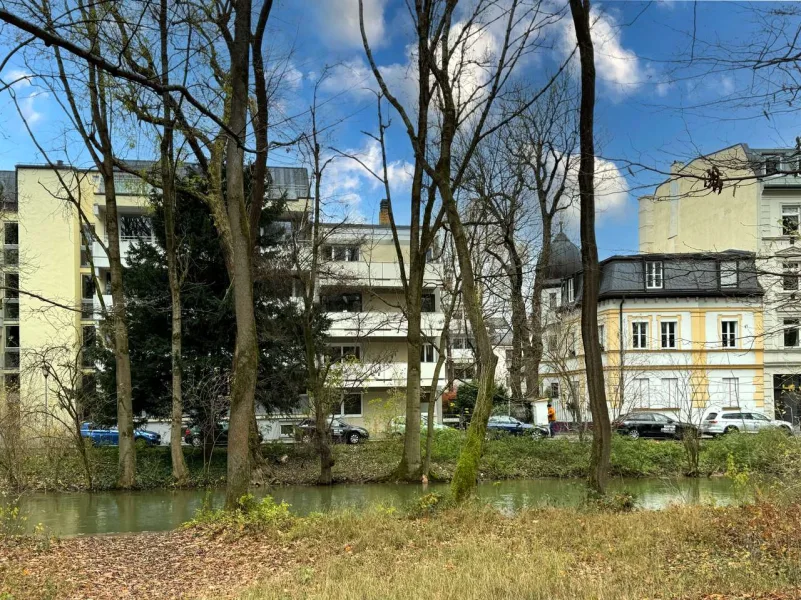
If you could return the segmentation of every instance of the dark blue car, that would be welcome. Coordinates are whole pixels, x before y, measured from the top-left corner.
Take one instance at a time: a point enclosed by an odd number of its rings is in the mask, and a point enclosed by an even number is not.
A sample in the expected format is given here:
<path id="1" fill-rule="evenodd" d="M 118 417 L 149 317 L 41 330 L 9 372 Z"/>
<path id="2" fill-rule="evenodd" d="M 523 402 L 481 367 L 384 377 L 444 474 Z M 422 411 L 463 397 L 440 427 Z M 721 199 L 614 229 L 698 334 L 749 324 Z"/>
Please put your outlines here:
<path id="1" fill-rule="evenodd" d="M 493 416 L 489 418 L 487 426 L 487 432 L 488 436 L 504 433 L 512 435 L 526 435 L 535 438 L 540 438 L 550 436 L 547 428 L 524 423 L 510 416 Z"/>
<path id="2" fill-rule="evenodd" d="M 97 428 L 91 423 L 83 423 L 81 427 L 81 435 L 85 438 L 89 438 L 94 446 L 108 445 L 109 446 L 115 446 L 119 445 L 119 433 L 117 427 L 107 428 Z M 148 446 L 156 446 L 161 444 L 161 436 L 157 433 L 137 428 L 134 432 L 134 438 L 135 442 L 141 441 Z"/>

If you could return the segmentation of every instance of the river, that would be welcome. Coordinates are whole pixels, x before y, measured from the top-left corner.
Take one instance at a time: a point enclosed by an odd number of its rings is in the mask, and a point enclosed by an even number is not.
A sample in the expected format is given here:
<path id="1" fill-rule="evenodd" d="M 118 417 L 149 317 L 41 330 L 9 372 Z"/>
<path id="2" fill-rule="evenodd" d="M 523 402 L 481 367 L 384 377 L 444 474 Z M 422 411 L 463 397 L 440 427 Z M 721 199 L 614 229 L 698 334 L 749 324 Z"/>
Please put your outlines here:
<path id="1" fill-rule="evenodd" d="M 225 490 L 158 490 L 127 492 L 65 493 L 40 493 L 21 496 L 19 500 L 20 512 L 28 517 L 28 525 L 43 524 L 48 532 L 60 536 L 169 530 L 192 518 L 206 498 L 215 506 L 221 506 Z M 349 508 L 357 510 L 375 504 L 391 505 L 401 508 L 426 492 L 446 492 L 448 484 L 431 484 L 426 487 L 412 484 L 344 484 L 328 487 L 294 486 L 276 487 L 269 490 L 275 499 L 289 503 L 293 512 L 300 515 Z M 614 480 L 610 485 L 610 492 L 629 491 L 635 495 L 637 508 L 659 509 L 675 503 L 713 503 L 721 505 L 736 502 L 738 497 L 729 479 L 718 478 L 669 480 L 651 479 Z M 477 487 L 480 500 L 508 512 L 522 508 L 544 506 L 576 507 L 584 497 L 586 489 L 583 482 L 578 480 L 541 479 L 537 480 L 516 480 L 482 483 Z M 268 490 L 255 490 L 254 496 L 264 496 Z"/>

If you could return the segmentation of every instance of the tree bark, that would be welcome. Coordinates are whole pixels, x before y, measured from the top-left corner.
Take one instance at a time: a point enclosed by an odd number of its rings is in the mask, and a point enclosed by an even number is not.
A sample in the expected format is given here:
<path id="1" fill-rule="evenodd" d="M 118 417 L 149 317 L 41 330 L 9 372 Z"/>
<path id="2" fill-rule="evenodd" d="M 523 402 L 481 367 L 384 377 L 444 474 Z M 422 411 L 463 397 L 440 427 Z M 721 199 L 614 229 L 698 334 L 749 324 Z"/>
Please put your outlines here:
<path id="1" fill-rule="evenodd" d="M 593 437 L 588 484 L 596 494 L 604 494 L 608 475 L 611 441 L 611 431 L 604 382 L 604 376 L 597 324 L 597 307 L 600 277 L 595 230 L 594 164 L 594 129 L 595 75 L 594 54 L 590 21 L 590 0 L 569 0 L 580 54 L 581 71 L 580 138 L 580 156 L 579 175 L 581 251 L 583 274 L 581 324 L 590 407 L 593 419 Z"/>
<path id="2" fill-rule="evenodd" d="M 170 446 L 173 481 L 181 487 L 188 482 L 188 471 L 182 447 L 183 411 L 182 382 L 182 322 L 181 279 L 178 263 L 175 224 L 176 199 L 174 181 L 173 142 L 173 124 L 171 112 L 171 100 L 169 92 L 162 93 L 164 128 L 160 149 L 161 157 L 160 161 L 165 225 L 165 247 L 166 251 L 172 315 L 171 329 L 171 360 L 172 392 Z M 159 16 L 161 73 L 162 83 L 166 88 L 169 84 L 169 58 L 167 42 L 168 28 L 168 0 L 160 0 L 160 9 Z"/>
<path id="3" fill-rule="evenodd" d="M 530 401 L 539 397 L 539 371 L 544 351 L 542 313 L 543 309 L 542 302 L 542 296 L 544 289 L 544 282 L 547 272 L 551 249 L 552 221 L 547 212 L 543 211 L 542 218 L 542 247 L 535 268 L 535 277 L 532 294 L 531 335 L 530 353 L 526 365 L 526 378 L 527 396 Z"/>
<path id="4" fill-rule="evenodd" d="M 420 408 L 421 400 L 421 349 L 422 345 L 421 322 L 422 273 L 419 259 L 415 254 L 411 255 L 407 299 L 407 370 L 404 445 L 402 457 L 396 472 L 399 479 L 409 481 L 419 481 L 422 467 L 421 460 L 420 438 L 421 416 Z"/>
<path id="5" fill-rule="evenodd" d="M 250 430 L 254 412 L 256 377 L 258 366 L 258 346 L 253 298 L 252 259 L 253 253 L 245 194 L 243 145 L 246 138 L 251 20 L 251 2 L 247 0 L 234 1 L 234 35 L 230 45 L 230 115 L 228 125 L 233 134 L 226 141 L 226 171 L 227 213 L 231 237 L 230 278 L 232 283 L 236 324 L 236 336 L 233 365 L 228 447 L 226 508 L 234 508 L 247 492 L 250 481 Z"/>

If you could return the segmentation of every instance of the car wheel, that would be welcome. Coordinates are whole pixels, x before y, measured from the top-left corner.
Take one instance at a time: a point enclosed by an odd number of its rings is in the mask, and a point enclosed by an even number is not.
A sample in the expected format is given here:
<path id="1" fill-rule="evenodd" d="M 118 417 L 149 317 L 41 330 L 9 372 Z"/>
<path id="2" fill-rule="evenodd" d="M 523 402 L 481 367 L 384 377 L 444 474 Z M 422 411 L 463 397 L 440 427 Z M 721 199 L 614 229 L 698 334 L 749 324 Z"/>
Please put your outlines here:
<path id="1" fill-rule="evenodd" d="M 202 446 L 202 442 L 199 436 L 193 436 L 191 440 L 191 445 L 194 447 L 198 448 Z"/>
<path id="2" fill-rule="evenodd" d="M 348 435 L 347 439 L 347 443 L 350 444 L 355 445 L 360 443 L 361 439 L 361 437 L 359 433 L 353 432 Z"/>
<path id="3" fill-rule="evenodd" d="M 791 428 L 786 426 L 780 426 L 780 430 L 784 433 L 789 436 L 793 435 L 791 434 L 793 433 Z"/>
<path id="4" fill-rule="evenodd" d="M 627 434 L 629 438 L 634 439 L 638 439 L 640 438 L 640 434 L 638 430 L 636 429 L 630 429 Z"/>
<path id="5" fill-rule="evenodd" d="M 535 429 L 531 435 L 532 439 L 536 440 L 540 440 L 545 438 L 545 433 L 539 429 Z"/>
<path id="6" fill-rule="evenodd" d="M 300 441 L 305 444 L 307 444 L 311 442 L 311 435 L 308 433 L 303 433 L 300 438 Z"/>
<path id="7" fill-rule="evenodd" d="M 729 426 L 724 430 L 724 434 L 732 434 L 739 433 L 739 429 L 737 427 L 733 426 Z"/>

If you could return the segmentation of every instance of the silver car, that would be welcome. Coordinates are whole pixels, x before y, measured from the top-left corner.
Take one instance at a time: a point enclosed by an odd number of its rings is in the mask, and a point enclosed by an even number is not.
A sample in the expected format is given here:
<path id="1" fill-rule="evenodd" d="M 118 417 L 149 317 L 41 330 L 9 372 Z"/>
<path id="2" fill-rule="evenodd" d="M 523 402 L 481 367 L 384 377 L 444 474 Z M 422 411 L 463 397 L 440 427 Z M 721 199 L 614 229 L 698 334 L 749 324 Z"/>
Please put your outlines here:
<path id="1" fill-rule="evenodd" d="M 760 413 L 740 411 L 715 411 L 708 414 L 702 423 L 702 433 L 713 436 L 738 432 L 753 433 L 766 429 L 779 428 L 788 434 L 792 434 L 793 428 L 792 423 L 781 420 L 771 419 Z"/>

